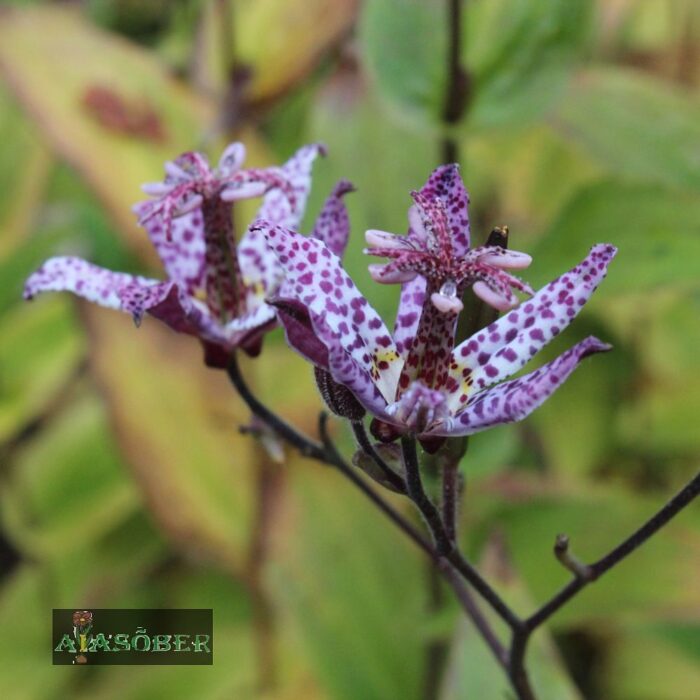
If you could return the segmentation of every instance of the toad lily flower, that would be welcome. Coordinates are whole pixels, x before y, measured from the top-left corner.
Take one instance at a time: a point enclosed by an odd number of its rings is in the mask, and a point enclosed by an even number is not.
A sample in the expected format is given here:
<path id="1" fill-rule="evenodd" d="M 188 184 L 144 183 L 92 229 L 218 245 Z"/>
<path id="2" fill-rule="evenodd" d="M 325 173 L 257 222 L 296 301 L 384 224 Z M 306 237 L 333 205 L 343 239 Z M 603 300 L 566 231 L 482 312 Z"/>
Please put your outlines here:
<path id="1" fill-rule="evenodd" d="M 468 286 L 473 285 L 474 292 L 487 303 L 500 310 L 515 307 L 519 301 L 513 290 L 529 294 L 535 293 L 530 287 L 504 270 L 526 268 L 532 262 L 529 255 L 497 247 L 487 246 L 471 249 L 468 210 L 469 199 L 456 165 L 446 165 L 435 169 L 421 191 L 411 193 L 415 203 L 409 210 L 409 231 L 405 237 L 371 229 L 365 234 L 369 247 L 366 253 L 392 259 L 391 263 L 369 265 L 370 273 L 374 280 L 383 283 L 403 282 L 404 286 L 395 332 L 399 351 L 406 350 L 406 358 L 400 380 L 401 389 L 406 389 L 412 380 L 419 379 L 428 386 L 444 384 L 447 366 L 436 361 L 447 357 L 453 346 L 458 314 L 463 308 L 461 297 Z"/>
<path id="2" fill-rule="evenodd" d="M 429 312 L 446 317 L 454 324 L 455 306 L 447 306 L 420 291 L 402 294 L 394 338 L 344 270 L 338 259 L 321 241 L 305 238 L 280 226 L 262 225 L 269 243 L 285 271 L 286 279 L 274 301 L 289 344 L 316 366 L 330 373 L 332 380 L 350 390 L 363 407 L 384 422 L 422 438 L 468 435 L 492 426 L 524 419 L 563 383 L 584 357 L 611 347 L 590 336 L 538 370 L 514 380 L 506 381 L 573 320 L 604 277 L 616 250 L 612 245 L 596 245 L 581 263 L 537 292 L 534 296 L 455 348 L 450 324 L 441 324 L 442 335 L 432 332 L 412 342 L 405 329 L 422 327 L 421 316 Z M 449 228 L 453 246 L 460 245 L 464 256 L 469 256 L 463 217 Z M 493 289 L 503 283 L 502 266 L 497 268 L 495 281 L 480 268 L 478 280 Z M 433 282 L 422 267 L 420 272 L 429 291 Z M 472 264 L 492 266 L 493 257 L 480 260 Z M 445 201 L 451 197 L 447 188 L 436 196 Z M 466 277 L 457 284 L 467 284 L 476 277 Z M 430 231 L 425 218 L 421 220 L 429 237 Z M 414 235 L 423 235 L 411 222 Z M 430 221 L 433 231 L 445 233 Z M 426 251 L 433 244 L 426 238 Z M 456 212 L 448 203 L 446 211 Z M 449 270 L 457 270 L 457 261 Z"/>
<path id="3" fill-rule="evenodd" d="M 302 147 L 284 166 L 264 169 L 241 170 L 245 154 L 244 145 L 235 142 L 226 149 L 217 168 L 210 168 L 204 156 L 198 153 L 186 153 L 172 163 L 166 163 L 166 181 L 143 188 L 156 198 L 136 206 L 136 211 L 163 263 L 168 279 L 162 281 L 106 270 L 76 257 L 57 257 L 49 260 L 26 281 L 25 298 L 30 299 L 40 292 L 67 290 L 100 305 L 130 312 L 138 325 L 146 312 L 163 321 L 175 330 L 200 337 L 204 345 L 207 363 L 224 367 L 231 351 L 239 346 L 251 354 L 258 353 L 265 332 L 275 325 L 275 310 L 263 301 L 281 283 L 282 269 L 267 248 L 261 235 L 251 227 L 236 247 L 231 201 L 265 195 L 257 217 L 293 228 L 299 225 L 310 189 L 312 164 L 322 149 L 316 145 Z M 313 232 L 340 256 L 346 244 L 349 226 L 342 196 L 353 188 L 348 183 L 340 182 L 326 202 Z"/>

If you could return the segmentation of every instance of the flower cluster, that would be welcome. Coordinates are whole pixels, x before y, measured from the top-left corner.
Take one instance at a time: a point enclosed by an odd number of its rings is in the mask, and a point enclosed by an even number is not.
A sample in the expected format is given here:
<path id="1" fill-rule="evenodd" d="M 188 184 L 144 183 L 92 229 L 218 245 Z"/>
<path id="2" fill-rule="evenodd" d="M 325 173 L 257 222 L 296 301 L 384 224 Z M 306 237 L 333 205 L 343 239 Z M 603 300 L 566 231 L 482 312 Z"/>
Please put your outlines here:
<path id="1" fill-rule="evenodd" d="M 129 312 L 138 323 L 146 311 L 178 331 L 195 335 L 204 343 L 209 364 L 224 367 L 236 347 L 256 355 L 264 333 L 278 322 L 283 326 L 289 345 L 313 364 L 329 397 L 336 387 L 354 402 L 353 419 L 368 410 L 386 430 L 377 432 L 388 440 L 407 432 L 424 440 L 468 434 L 526 417 L 565 381 L 583 358 L 611 347 L 594 337 L 587 338 L 541 368 L 516 379 L 509 379 L 574 319 L 603 278 L 616 251 L 612 245 L 597 244 L 582 262 L 537 292 L 508 271 L 526 268 L 532 261 L 529 255 L 496 246 L 470 247 L 469 200 L 456 165 L 439 166 L 419 191 L 413 192 L 405 236 L 377 230 L 366 231 L 367 254 L 387 258 L 388 262 L 368 266 L 376 282 L 403 284 L 393 334 L 341 266 L 350 228 L 342 197 L 353 188 L 342 180 L 329 196 L 309 237 L 297 233 L 310 189 L 312 163 L 322 150 L 317 144 L 303 147 L 282 167 L 244 170 L 244 146 L 235 142 L 224 153 L 217 168 L 211 168 L 203 154 L 188 152 L 166 166 L 166 180 L 143 188 L 155 198 L 134 208 L 162 260 L 168 279 L 160 281 L 102 269 L 75 257 L 50 258 L 26 283 L 25 297 L 49 290 L 68 290 L 99 304 Z M 485 302 L 506 314 L 460 343 L 456 341 L 457 320 L 470 289 Z M 235 235 L 231 207 L 236 200 L 264 196 L 257 217 L 238 242 Z"/>
<path id="2" fill-rule="evenodd" d="M 155 198 L 134 207 L 163 264 L 168 280 L 161 281 L 103 269 L 76 257 L 58 257 L 47 260 L 25 283 L 25 299 L 41 292 L 67 290 L 100 305 L 129 312 L 138 325 L 146 311 L 175 330 L 201 338 L 209 365 L 224 366 L 231 352 L 238 346 L 252 354 L 259 352 L 263 335 L 275 325 L 275 310 L 265 302 L 281 282 L 283 270 L 268 250 L 263 237 L 252 225 L 237 243 L 232 216 L 232 201 L 265 195 L 256 218 L 297 230 L 303 215 L 310 189 L 312 163 L 323 150 L 319 145 L 304 146 L 282 167 L 243 170 L 245 150 L 241 143 L 232 143 L 224 152 L 217 168 L 211 168 L 203 154 L 187 152 L 165 166 L 165 182 L 145 185 L 144 190 Z M 350 224 L 341 198 L 353 187 L 342 180 L 327 199 L 312 233 L 340 257 L 347 242 Z"/>
<path id="3" fill-rule="evenodd" d="M 496 247 L 470 248 L 468 198 L 456 166 L 443 166 L 434 172 L 420 192 L 414 193 L 407 236 L 398 236 L 378 231 L 368 231 L 369 253 L 392 258 L 386 266 L 370 266 L 372 277 L 382 282 L 401 282 L 403 286 L 393 335 L 356 286 L 334 254 L 319 241 L 307 239 L 282 226 L 264 223 L 260 225 L 286 274 L 273 302 L 290 345 L 316 366 L 329 372 L 334 382 L 350 390 L 364 408 L 394 429 L 389 438 L 408 432 L 422 438 L 468 435 L 493 426 L 523 419 L 564 382 L 584 357 L 611 347 L 591 336 L 536 371 L 505 382 L 573 320 L 605 275 L 616 250 L 612 245 L 596 245 L 582 262 L 519 305 L 513 290 L 531 294 L 530 288 L 504 270 L 528 266 L 530 256 Z M 513 309 L 455 347 L 456 322 L 464 290 L 471 285 L 478 296 L 499 309 Z"/>

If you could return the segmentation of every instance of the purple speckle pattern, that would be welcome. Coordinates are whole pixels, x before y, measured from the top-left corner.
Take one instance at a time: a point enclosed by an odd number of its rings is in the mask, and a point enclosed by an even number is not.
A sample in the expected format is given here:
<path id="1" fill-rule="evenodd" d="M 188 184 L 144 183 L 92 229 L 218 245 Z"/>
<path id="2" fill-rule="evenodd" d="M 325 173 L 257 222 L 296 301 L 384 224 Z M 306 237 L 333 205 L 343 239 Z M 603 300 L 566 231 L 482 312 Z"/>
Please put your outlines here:
<path id="1" fill-rule="evenodd" d="M 159 216 L 154 216 L 147 221 L 144 226 L 162 262 L 168 278 L 189 294 L 193 294 L 198 289 L 203 287 L 203 281 L 205 253 L 204 227 L 202 213 L 197 211 L 179 217 L 173 220 L 171 226 L 171 238 L 167 238 L 164 224 Z"/>
<path id="2" fill-rule="evenodd" d="M 435 169 L 419 192 L 422 201 L 432 202 L 436 199 L 440 200 L 442 212 L 437 215 L 446 222 L 449 244 L 456 256 L 466 255 L 470 245 L 470 228 L 468 210 L 469 198 L 456 164 L 442 165 Z M 398 351 L 406 358 L 417 335 L 423 307 L 427 299 L 426 294 L 427 281 L 425 277 L 419 276 L 403 285 L 394 330 L 394 336 Z M 410 246 L 419 250 L 429 245 L 428 236 L 424 223 L 425 214 L 415 203 L 409 211 L 409 227 L 406 239 Z"/>
<path id="3" fill-rule="evenodd" d="M 394 339 L 399 353 L 404 357 L 408 354 L 415 338 L 426 297 L 426 289 L 427 283 L 424 277 L 417 276 L 412 280 L 403 284 L 394 328 Z"/>
<path id="4" fill-rule="evenodd" d="M 440 425 L 449 419 L 449 413 L 445 393 L 429 388 L 420 381 L 416 381 L 403 393 L 400 399 L 386 409 L 386 413 L 398 424 L 417 434 L 422 434 L 431 426 L 436 424 Z"/>
<path id="5" fill-rule="evenodd" d="M 354 191 L 354 186 L 348 180 L 341 180 L 336 185 L 325 202 L 317 219 L 311 235 L 325 244 L 332 253 L 341 258 L 346 248 L 350 231 L 350 226 L 348 213 L 343 200 L 344 195 Z"/>
<path id="6" fill-rule="evenodd" d="M 441 166 L 434 170 L 421 190 L 421 194 L 429 200 L 439 199 L 443 206 L 455 255 L 460 256 L 466 254 L 470 247 L 470 226 L 468 213 L 469 197 L 459 172 L 459 167 L 456 163 Z"/>
<path id="7" fill-rule="evenodd" d="M 152 217 L 159 217 L 163 225 L 167 239 L 171 238 L 173 220 L 189 212 L 202 210 L 202 203 L 220 198 L 229 201 L 240 192 L 241 198 L 257 196 L 271 190 L 281 190 L 291 209 L 296 208 L 297 191 L 293 184 L 287 181 L 280 167 L 273 167 L 262 169 L 241 169 L 244 150 L 223 159 L 217 168 L 211 168 L 205 155 L 197 152 L 187 152 L 165 165 L 166 176 L 163 182 L 144 186 L 144 190 L 152 195 L 153 199 L 138 204 L 133 208 L 143 226 Z M 231 144 L 224 153 L 234 153 L 233 147 L 243 144 Z"/>
<path id="8" fill-rule="evenodd" d="M 287 190 L 276 189 L 270 190 L 265 196 L 256 217 L 270 223 L 292 229 L 297 230 L 301 222 L 311 188 L 311 175 L 313 164 L 319 155 L 325 155 L 325 148 L 319 144 L 309 144 L 299 149 L 280 169 L 281 174 L 288 186 Z"/>
<path id="9" fill-rule="evenodd" d="M 375 395 L 374 386 L 380 392 L 386 402 L 393 401 L 400 371 L 401 360 L 386 326 L 343 269 L 338 258 L 319 239 L 307 238 L 281 227 L 264 227 L 268 244 L 286 273 L 286 281 L 279 293 L 280 299 L 293 301 L 307 312 L 317 335 L 332 355 L 336 356 L 335 364 L 329 367 L 335 380 L 343 383 L 343 377 L 352 374 L 355 378 L 352 388 L 358 393 L 360 377 L 366 377 L 359 400 L 364 401 Z M 363 370 L 355 372 L 353 366 Z"/>
<path id="10" fill-rule="evenodd" d="M 416 274 L 416 278 L 404 283 L 395 326 L 396 346 L 405 361 L 399 387 L 399 394 L 417 380 L 432 388 L 439 389 L 448 382 L 448 358 L 453 347 L 457 317 L 462 305 L 460 300 L 467 287 L 478 282 L 487 286 L 493 293 L 494 298 L 512 306 L 519 302 L 514 290 L 529 294 L 534 293 L 526 284 L 503 270 L 508 267 L 521 266 L 523 259 L 529 261 L 529 256 L 490 247 L 469 248 L 468 197 L 456 165 L 447 165 L 436 169 L 420 191 L 412 193 L 414 204 L 409 211 L 409 230 L 407 236 L 396 236 L 392 241 L 390 234 L 368 237 L 372 246 L 365 253 L 389 258 L 390 262 L 372 273 L 377 281 L 400 279 L 402 274 Z"/>
<path id="11" fill-rule="evenodd" d="M 24 291 L 24 299 L 32 299 L 39 293 L 47 291 L 68 291 L 99 305 L 114 309 L 121 309 L 120 290 L 135 284 L 139 284 L 146 288 L 159 284 L 159 280 L 152 280 L 123 273 L 109 271 L 76 257 L 56 257 L 48 260 L 26 280 Z"/>
<path id="12" fill-rule="evenodd" d="M 435 425 L 429 434 L 437 436 L 448 436 L 469 435 L 497 425 L 519 421 L 526 417 L 546 400 L 569 376 L 576 368 L 582 359 L 592 354 L 610 350 L 611 346 L 591 336 L 566 351 L 553 361 L 532 372 L 517 379 L 505 382 L 471 397 L 462 411 Z"/>
<path id="13" fill-rule="evenodd" d="M 78 258 L 64 257 L 50 259 L 26 281 L 25 298 L 31 298 L 42 291 L 70 291 L 95 303 L 129 312 L 138 324 L 146 312 L 161 320 L 177 331 L 199 336 L 208 346 L 221 348 L 222 352 L 214 353 L 223 359 L 235 347 L 252 345 L 275 324 L 275 310 L 263 301 L 281 282 L 282 270 L 260 235 L 260 245 L 237 249 L 233 236 L 230 200 L 267 193 L 260 212 L 279 221 L 299 224 L 310 189 L 312 161 L 324 150 L 316 144 L 302 148 L 281 168 L 241 170 L 246 153 L 243 144 L 233 143 L 225 150 L 217 168 L 211 168 L 205 156 L 194 152 L 186 153 L 165 166 L 165 181 L 143 187 L 154 198 L 134 208 L 160 257 L 169 279 L 163 282 L 102 269 Z M 341 231 L 327 231 L 337 239 L 347 236 L 347 214 L 343 222 L 341 205 L 335 204 L 336 219 L 341 225 Z"/>
<path id="14" fill-rule="evenodd" d="M 505 314 L 495 322 L 463 342 L 452 352 L 447 389 L 450 394 L 450 407 L 453 412 L 464 406 L 470 396 L 512 375 L 525 365 L 537 352 L 568 326 L 604 278 L 609 264 L 617 252 L 613 245 L 601 244 L 593 247 L 589 254 L 580 264 L 542 288 L 529 300 Z"/>

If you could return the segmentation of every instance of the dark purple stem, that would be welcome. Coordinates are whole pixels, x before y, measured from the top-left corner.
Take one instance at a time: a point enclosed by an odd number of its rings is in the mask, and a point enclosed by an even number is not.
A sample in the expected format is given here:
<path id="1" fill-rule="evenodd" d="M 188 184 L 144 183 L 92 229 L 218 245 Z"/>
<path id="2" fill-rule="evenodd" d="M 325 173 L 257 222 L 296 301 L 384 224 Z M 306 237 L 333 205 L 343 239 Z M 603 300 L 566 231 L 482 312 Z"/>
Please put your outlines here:
<path id="1" fill-rule="evenodd" d="M 406 493 L 406 487 L 403 478 L 392 469 L 385 461 L 377 451 L 368 436 L 363 421 L 351 421 L 352 430 L 359 445 L 366 454 L 370 456 L 375 463 L 382 471 L 389 483 L 396 488 L 399 493 Z"/>
<path id="2" fill-rule="evenodd" d="M 447 17 L 448 43 L 447 48 L 447 84 L 445 104 L 443 110 L 443 120 L 448 128 L 461 120 L 466 110 L 470 96 L 470 79 L 468 73 L 461 64 L 463 8 L 463 0 L 448 0 Z M 459 151 L 457 143 L 454 137 L 450 135 L 443 138 L 442 159 L 445 164 L 459 161 Z"/>
<path id="3" fill-rule="evenodd" d="M 652 517 L 618 546 L 593 564 L 581 566 L 579 572 L 556 594 L 525 621 L 522 627 L 513 631 L 510 654 L 509 673 L 512 681 L 524 674 L 524 661 L 528 642 L 532 633 L 590 583 L 596 580 L 619 563 L 633 552 L 664 526 L 700 494 L 700 472 L 672 498 Z"/>

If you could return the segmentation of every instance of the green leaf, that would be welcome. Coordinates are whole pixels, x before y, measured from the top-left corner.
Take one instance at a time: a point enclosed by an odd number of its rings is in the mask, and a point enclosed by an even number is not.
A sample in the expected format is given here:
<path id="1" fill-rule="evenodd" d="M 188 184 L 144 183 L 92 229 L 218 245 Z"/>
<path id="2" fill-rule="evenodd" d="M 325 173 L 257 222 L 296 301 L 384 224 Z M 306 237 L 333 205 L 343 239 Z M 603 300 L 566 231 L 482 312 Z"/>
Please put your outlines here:
<path id="1" fill-rule="evenodd" d="M 562 92 L 589 33 L 590 27 L 591 4 L 583 0 L 524 0 L 514 3 L 509 0 L 493 0 L 489 2 L 467 2 L 466 6 L 464 34 L 466 65 L 473 75 L 474 98 L 470 109 L 469 126 L 485 126 L 513 124 L 520 125 L 541 115 Z"/>
<path id="2" fill-rule="evenodd" d="M 0 155 L 0 262 L 4 259 L 21 243 L 31 224 L 50 169 L 51 158 L 45 146 L 12 99 L 5 86 L 0 84 L 0 141 L 3 145 Z"/>
<path id="3" fill-rule="evenodd" d="M 23 564 L 7 579 L 0 590 L 0 625 L 6 632 L 0 636 L 0 654 L 3 659 L 3 671 L 0 675 L 0 695 L 15 700 L 35 700 L 41 697 L 55 698 L 70 696 L 69 688 L 74 676 L 72 667 L 54 666 L 47 662 L 50 658 L 51 620 L 51 605 L 46 603 L 46 592 L 51 588 L 40 567 L 32 564 Z"/>
<path id="4" fill-rule="evenodd" d="M 440 120 L 446 96 L 447 74 L 447 18 L 446 3 L 439 0 L 365 0 L 359 28 L 359 37 L 367 67 L 377 83 L 382 95 L 395 103 L 405 113 L 435 122 Z"/>
<path id="5" fill-rule="evenodd" d="M 23 551 L 38 559 L 49 559 L 69 553 L 105 534 L 134 512 L 139 500 L 133 485 L 126 477 L 114 443 L 110 437 L 103 407 L 93 395 L 74 401 L 66 412 L 59 415 L 43 432 L 40 439 L 35 439 L 17 455 L 15 463 L 0 496 L 3 520 L 13 539 Z"/>
<path id="6" fill-rule="evenodd" d="M 581 483 L 571 492 L 550 490 L 543 496 L 544 484 L 521 482 L 518 489 L 514 480 L 508 486 L 508 493 L 497 494 L 491 504 L 492 510 L 479 516 L 479 531 L 483 534 L 497 527 L 505 533 L 508 550 L 535 600 L 542 604 L 570 579 L 570 575 L 551 553 L 555 537 L 559 532 L 569 535 L 573 552 L 584 561 L 593 561 L 606 554 L 631 534 L 658 510 L 674 493 L 672 486 L 652 497 L 641 497 L 607 485 L 604 491 L 586 490 Z M 617 621 L 665 619 L 678 614 L 687 620 L 697 620 L 697 570 L 700 565 L 700 519 L 694 509 L 688 509 L 606 575 L 590 585 L 553 617 L 550 624 L 556 627 L 574 624 L 595 623 L 604 627 L 611 618 Z M 503 501 L 508 494 L 515 494 L 517 498 Z M 481 508 L 487 504 L 482 495 Z"/>
<path id="7" fill-rule="evenodd" d="M 700 339 L 700 327 L 697 321 L 700 311 L 700 291 L 671 290 L 665 294 L 658 294 L 652 299 L 635 297 L 629 302 L 622 301 L 631 328 L 627 331 L 635 347 L 639 365 L 638 376 L 645 381 L 634 381 L 619 414 L 620 440 L 630 452 L 659 459 L 664 472 L 668 470 L 670 457 L 688 459 L 700 449 L 700 435 L 692 428 L 693 418 L 700 410 L 700 360 L 697 349 Z M 639 336 L 639 328 L 644 328 L 643 343 Z"/>
<path id="8" fill-rule="evenodd" d="M 230 3 L 209 2 L 205 4 L 195 49 L 194 73 L 196 82 L 207 90 L 225 93 L 230 79 L 231 64 L 250 70 L 250 82 L 245 84 L 245 99 L 254 102 L 269 102 L 288 92 L 307 78 L 323 57 L 351 28 L 357 14 L 358 0 L 238 0 Z M 228 34 L 221 29 L 227 25 L 231 27 L 228 47 L 222 46 L 222 38 Z"/>
<path id="9" fill-rule="evenodd" d="M 538 358 L 538 364 L 550 361 L 567 348 L 589 335 L 594 335 L 613 345 L 613 352 L 587 359 L 572 375 L 527 421 L 537 432 L 540 450 L 545 460 L 544 466 L 563 476 L 591 474 L 605 465 L 616 445 L 617 435 L 617 421 L 622 410 L 625 393 L 633 379 L 634 359 L 629 351 L 610 330 L 615 324 L 605 327 L 585 317 L 576 322 L 564 335 L 546 348 Z"/>
<path id="10" fill-rule="evenodd" d="M 91 337 L 92 368 L 105 396 L 116 428 L 120 447 L 127 460 L 156 520 L 171 540 L 191 556 L 202 557 L 236 573 L 241 573 L 247 552 L 253 510 L 252 489 L 257 460 L 254 441 L 237 433 L 237 427 L 249 421 L 248 414 L 226 382 L 223 373 L 206 369 L 203 365 L 200 346 L 194 338 L 176 334 L 149 317 L 138 331 L 127 316 L 86 305 L 83 311 Z"/>
<path id="11" fill-rule="evenodd" d="M 470 700 L 474 698 L 510 698 L 514 693 L 504 671 L 499 665 L 470 621 L 460 616 L 455 633 L 449 663 L 438 700 Z M 526 665 L 533 691 L 540 700 L 582 700 L 580 695 L 568 674 L 551 638 L 545 631 L 540 631 L 531 640 L 528 650 Z M 506 554 L 494 539 L 489 545 L 479 567 L 485 577 L 505 593 L 516 610 L 532 609 L 533 604 L 529 591 L 515 571 L 511 567 Z M 485 610 L 486 617 L 507 643 L 508 636 L 498 618 L 489 611 Z"/>
<path id="12" fill-rule="evenodd" d="M 0 69 L 12 90 L 39 130 L 58 154 L 72 164 L 90 184 L 115 220 L 126 233 L 133 248 L 148 257 L 153 256 L 150 246 L 130 209 L 133 203 L 143 198 L 139 188 L 142 183 L 160 178 L 164 161 L 197 144 L 213 114 L 211 104 L 185 90 L 150 53 L 116 36 L 100 30 L 85 20 L 74 7 L 41 5 L 34 7 L 5 9 L 0 27 Z M 96 89 L 120 103 L 127 114 L 150 113 L 157 134 L 105 121 L 94 98 Z"/>
<path id="13" fill-rule="evenodd" d="M 363 254 L 363 232 L 371 227 L 399 233 L 407 230 L 407 211 L 411 203 L 410 192 L 423 184 L 436 164 L 437 150 L 431 133 L 395 121 L 378 103 L 377 96 L 352 75 L 338 74 L 326 83 L 310 117 L 309 132 L 311 138 L 327 144 L 330 156 L 315 167 L 313 191 L 307 209 L 308 216 L 305 231 L 311 230 L 311 221 L 334 184 L 341 178 L 349 179 L 357 188 L 357 193 L 349 194 L 344 200 L 349 210 L 352 230 L 344 265 L 359 287 L 384 318 L 389 319 L 395 314 L 398 285 L 374 285 L 367 271 L 367 264 L 372 261 Z M 357 157 L 359 147 L 363 157 Z M 342 119 L 343 129 L 337 128 Z"/>
<path id="14" fill-rule="evenodd" d="M 293 616 L 295 627 L 323 685 L 336 700 L 401 698 L 407 700 L 420 697 L 424 647 L 428 637 L 422 633 L 427 622 L 423 589 L 425 578 L 417 550 L 336 471 L 319 465 L 299 466 L 290 472 L 293 521 L 278 544 L 271 577 L 272 585 L 285 609 Z"/>
<path id="15" fill-rule="evenodd" d="M 10 313 L 0 317 L 0 335 L 3 339 L 0 349 L 0 442 L 8 439 L 49 406 L 76 371 L 85 351 L 84 342 L 74 321 L 71 307 L 67 299 L 55 298 L 40 304 L 18 304 Z"/>
<path id="16" fill-rule="evenodd" d="M 615 639 L 606 651 L 604 682 L 602 691 L 605 697 L 613 697 L 617 700 L 695 700 L 700 682 L 700 668 L 698 664 L 698 640 L 697 627 L 694 635 L 686 640 L 691 644 L 680 645 L 664 629 L 637 626 L 624 629 L 624 633 Z"/>
<path id="17" fill-rule="evenodd" d="M 632 71 L 607 67 L 603 70 L 589 70 L 578 77 L 551 117 L 551 123 L 565 136 L 583 147 L 612 173 L 630 180 L 645 181 L 664 185 L 698 189 L 700 185 L 700 145 L 700 98 L 648 76 Z"/>
<path id="18" fill-rule="evenodd" d="M 609 242 L 620 248 L 606 279 L 588 308 L 604 309 L 601 297 L 655 291 L 662 287 L 691 284 L 697 281 L 697 260 L 700 255 L 700 202 L 697 195 L 662 189 L 657 186 L 605 181 L 582 190 L 569 204 L 538 243 L 533 255 L 535 261 L 527 277 L 534 287 L 538 287 L 576 264 L 596 242 Z"/>

